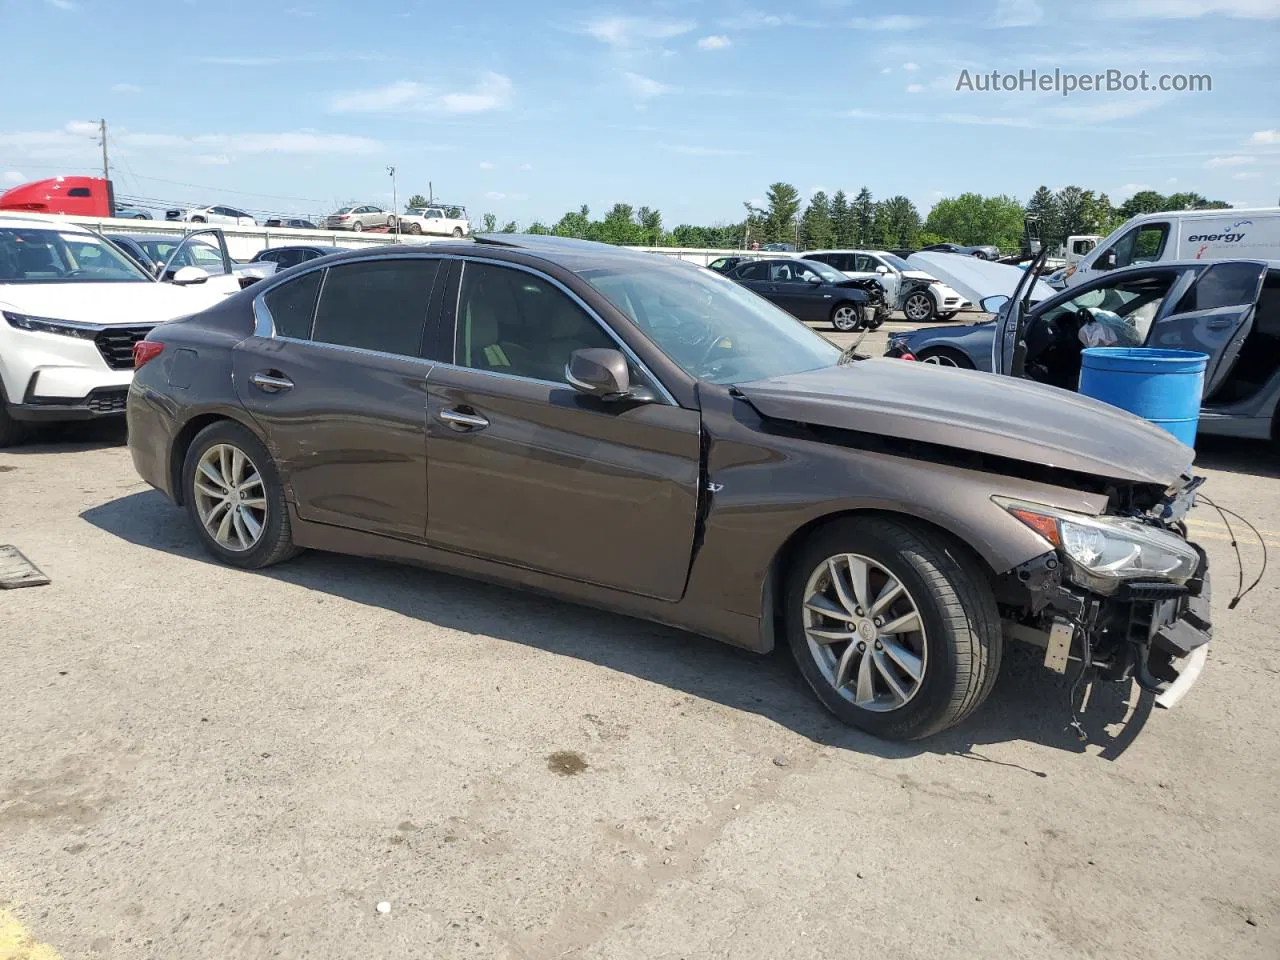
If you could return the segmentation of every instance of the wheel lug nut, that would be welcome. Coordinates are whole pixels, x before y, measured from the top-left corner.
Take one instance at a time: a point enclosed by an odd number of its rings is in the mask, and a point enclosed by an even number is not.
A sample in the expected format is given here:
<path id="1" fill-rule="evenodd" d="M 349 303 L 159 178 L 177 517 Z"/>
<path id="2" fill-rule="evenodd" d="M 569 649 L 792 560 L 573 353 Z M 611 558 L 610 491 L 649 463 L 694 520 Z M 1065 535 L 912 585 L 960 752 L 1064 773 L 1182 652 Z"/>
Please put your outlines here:
<path id="1" fill-rule="evenodd" d="M 866 647 L 866 642 L 858 642 L 858 649 L 861 653 L 861 651 L 865 651 Z"/>
<path id="2" fill-rule="evenodd" d="M 883 618 L 877 617 L 872 621 L 876 627 L 882 627 L 884 622 Z"/>
<path id="3" fill-rule="evenodd" d="M 878 650 L 882 650 L 883 646 L 882 642 L 878 641 L 875 644 L 875 649 Z"/>

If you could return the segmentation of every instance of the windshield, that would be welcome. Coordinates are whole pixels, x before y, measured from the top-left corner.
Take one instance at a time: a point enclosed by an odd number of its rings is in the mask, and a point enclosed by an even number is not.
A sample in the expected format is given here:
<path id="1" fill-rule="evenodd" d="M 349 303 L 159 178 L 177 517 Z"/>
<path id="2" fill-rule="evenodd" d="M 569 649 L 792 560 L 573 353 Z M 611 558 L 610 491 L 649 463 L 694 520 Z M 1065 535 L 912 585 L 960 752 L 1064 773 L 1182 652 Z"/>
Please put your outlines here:
<path id="1" fill-rule="evenodd" d="M 747 382 L 831 366 L 840 358 L 841 350 L 780 309 L 731 280 L 709 270 L 672 264 L 642 266 L 629 261 L 602 267 L 596 262 L 575 272 L 633 321 L 658 347 L 691 376 L 715 383 Z"/>
<path id="2" fill-rule="evenodd" d="M 129 282 L 148 282 L 152 279 L 133 261 L 109 243 L 91 234 L 57 230 L 0 227 L 0 283 Z"/>
<path id="3" fill-rule="evenodd" d="M 334 213 L 339 214 L 345 214 L 350 213 L 356 208 L 349 206 L 338 208 L 338 210 Z"/>
<path id="4" fill-rule="evenodd" d="M 909 270 L 913 269 L 905 259 L 892 254 L 887 253 L 879 256 L 885 263 L 899 270 Z"/>

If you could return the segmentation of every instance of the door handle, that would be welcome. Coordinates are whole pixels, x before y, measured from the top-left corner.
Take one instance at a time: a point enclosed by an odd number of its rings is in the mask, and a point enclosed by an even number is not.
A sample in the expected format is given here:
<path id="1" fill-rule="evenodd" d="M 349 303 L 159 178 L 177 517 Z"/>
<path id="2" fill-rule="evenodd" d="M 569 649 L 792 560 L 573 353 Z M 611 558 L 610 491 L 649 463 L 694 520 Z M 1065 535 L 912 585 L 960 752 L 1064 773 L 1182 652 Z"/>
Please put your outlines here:
<path id="1" fill-rule="evenodd" d="M 276 375 L 260 371 L 251 375 L 249 379 L 252 384 L 264 392 L 273 393 L 281 392 L 291 389 L 294 385 L 293 381 L 282 375 Z"/>
<path id="2" fill-rule="evenodd" d="M 488 419 L 481 415 L 474 413 L 470 413 L 454 408 L 441 410 L 437 415 L 438 419 L 453 428 L 460 431 L 469 431 L 483 429 L 489 425 Z"/>

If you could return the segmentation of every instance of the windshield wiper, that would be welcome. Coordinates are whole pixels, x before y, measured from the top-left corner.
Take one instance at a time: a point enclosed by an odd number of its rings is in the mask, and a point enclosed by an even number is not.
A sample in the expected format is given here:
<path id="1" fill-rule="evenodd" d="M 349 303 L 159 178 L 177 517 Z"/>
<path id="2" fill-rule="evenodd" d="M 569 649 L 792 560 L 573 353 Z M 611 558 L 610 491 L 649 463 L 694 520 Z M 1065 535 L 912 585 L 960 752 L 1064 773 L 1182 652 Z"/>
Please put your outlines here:
<path id="1" fill-rule="evenodd" d="M 855 352 L 865 338 L 868 331 L 864 329 L 861 336 L 852 344 L 843 351 L 836 362 L 836 365 L 842 365 L 850 363 L 857 359 L 861 359 Z"/>

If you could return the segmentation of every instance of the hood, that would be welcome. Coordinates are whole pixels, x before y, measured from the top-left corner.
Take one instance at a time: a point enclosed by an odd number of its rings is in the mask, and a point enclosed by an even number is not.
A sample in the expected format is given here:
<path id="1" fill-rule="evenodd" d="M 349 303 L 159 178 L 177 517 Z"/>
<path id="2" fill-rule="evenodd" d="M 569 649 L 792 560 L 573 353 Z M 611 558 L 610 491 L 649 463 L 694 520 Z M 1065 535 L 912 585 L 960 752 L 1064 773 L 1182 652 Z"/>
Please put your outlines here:
<path id="1" fill-rule="evenodd" d="M 936 279 L 933 275 L 923 270 L 907 270 L 901 271 L 901 275 L 905 278 L 916 280 L 920 280 L 935 281 Z"/>
<path id="2" fill-rule="evenodd" d="M 935 252 L 920 252 L 907 257 L 910 266 L 927 272 L 946 283 L 976 305 L 984 298 L 996 295 L 1012 296 L 1025 272 L 1017 267 L 966 255 Z M 1031 300 L 1035 302 L 1052 297 L 1056 292 L 1038 279 Z"/>
<path id="3" fill-rule="evenodd" d="M 139 282 L 94 283 L 78 282 L 46 284 L 0 284 L 0 305 L 13 311 L 46 318 L 107 325 L 155 324 L 197 312 L 225 299 L 226 290 L 204 284 L 181 287 L 166 283 Z"/>
<path id="4" fill-rule="evenodd" d="M 901 360 L 880 358 L 738 385 L 738 390 L 765 417 L 895 437 L 973 451 L 1119 480 L 1172 486 L 1190 468 L 1195 452 L 1162 429 L 1113 406 L 1066 391 L 984 372 L 942 368 Z"/>

